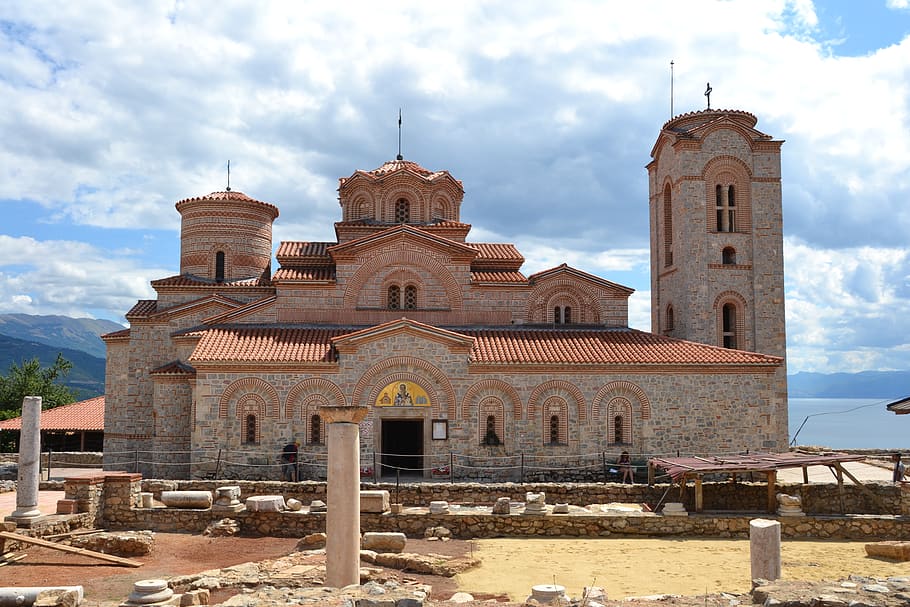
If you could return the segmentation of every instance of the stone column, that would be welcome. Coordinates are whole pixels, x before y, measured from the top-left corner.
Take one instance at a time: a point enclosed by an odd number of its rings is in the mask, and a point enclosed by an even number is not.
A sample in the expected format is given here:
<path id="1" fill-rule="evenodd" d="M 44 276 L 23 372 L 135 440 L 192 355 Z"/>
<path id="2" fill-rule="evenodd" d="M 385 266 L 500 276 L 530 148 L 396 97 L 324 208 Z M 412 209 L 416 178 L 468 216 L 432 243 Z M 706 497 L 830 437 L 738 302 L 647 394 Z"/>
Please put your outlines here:
<path id="1" fill-rule="evenodd" d="M 16 501 L 17 509 L 6 519 L 20 523 L 28 523 L 41 515 L 38 505 L 38 495 L 40 476 L 40 418 L 43 398 L 35 396 L 26 396 L 23 401 L 21 423 Z"/>
<path id="2" fill-rule="evenodd" d="M 319 413 L 327 424 L 328 460 L 327 483 L 326 544 L 326 584 L 331 587 L 340 587 L 359 584 L 360 516 L 360 477 L 359 424 L 368 413 L 367 407 L 347 406 L 327 406 L 319 408 Z"/>
<path id="3" fill-rule="evenodd" d="M 765 519 L 753 519 L 750 523 L 750 546 L 751 578 L 772 581 L 781 578 L 781 538 L 779 522 Z"/>

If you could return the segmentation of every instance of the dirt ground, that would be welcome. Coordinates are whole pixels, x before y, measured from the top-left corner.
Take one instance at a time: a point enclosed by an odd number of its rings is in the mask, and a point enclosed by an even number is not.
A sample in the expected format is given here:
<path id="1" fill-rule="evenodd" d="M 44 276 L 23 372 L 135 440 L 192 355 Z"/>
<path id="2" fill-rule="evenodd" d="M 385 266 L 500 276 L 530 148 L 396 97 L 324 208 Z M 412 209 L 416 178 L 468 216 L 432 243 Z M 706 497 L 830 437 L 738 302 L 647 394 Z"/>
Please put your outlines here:
<path id="1" fill-rule="evenodd" d="M 482 559 L 481 567 L 451 578 L 395 573 L 433 586 L 432 599 L 443 600 L 459 589 L 481 598 L 524 600 L 533 585 L 555 583 L 565 586 L 569 596 L 580 596 L 583 586 L 605 586 L 610 599 L 661 593 L 700 595 L 721 591 L 746 592 L 749 588 L 749 540 L 661 539 L 600 539 L 587 540 L 567 539 L 504 539 L 439 542 L 409 539 L 406 551 L 456 556 L 473 555 Z M 95 601 L 120 601 L 128 595 L 135 580 L 163 578 L 285 556 L 295 550 L 296 538 L 205 537 L 200 535 L 156 533 L 152 554 L 134 559 L 143 563 L 141 568 L 115 566 L 85 557 L 35 546 L 25 549 L 26 559 L 0 567 L 2 586 L 84 585 L 86 598 Z M 910 564 L 868 558 L 861 542 L 827 542 L 785 541 L 782 548 L 784 578 L 809 580 L 838 579 L 854 574 L 882 577 L 910 575 Z"/>

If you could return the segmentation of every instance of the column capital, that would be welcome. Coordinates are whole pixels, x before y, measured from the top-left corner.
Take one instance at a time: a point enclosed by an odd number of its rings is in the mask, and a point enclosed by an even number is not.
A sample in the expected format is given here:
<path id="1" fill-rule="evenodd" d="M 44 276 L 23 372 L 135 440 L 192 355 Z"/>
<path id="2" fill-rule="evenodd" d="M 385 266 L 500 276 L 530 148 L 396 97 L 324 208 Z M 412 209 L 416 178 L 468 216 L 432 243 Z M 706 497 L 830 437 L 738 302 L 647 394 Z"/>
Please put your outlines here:
<path id="1" fill-rule="evenodd" d="M 364 419 L 369 411 L 368 407 L 360 406 L 320 406 L 317 410 L 320 416 L 324 418 L 327 423 L 358 423 Z"/>

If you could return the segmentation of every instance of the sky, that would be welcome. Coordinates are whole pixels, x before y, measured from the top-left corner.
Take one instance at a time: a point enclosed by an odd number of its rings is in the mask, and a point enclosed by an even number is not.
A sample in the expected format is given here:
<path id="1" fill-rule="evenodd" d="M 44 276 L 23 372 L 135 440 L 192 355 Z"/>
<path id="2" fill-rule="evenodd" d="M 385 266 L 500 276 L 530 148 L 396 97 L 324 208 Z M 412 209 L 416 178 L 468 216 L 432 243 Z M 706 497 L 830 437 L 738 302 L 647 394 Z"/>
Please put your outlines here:
<path id="1" fill-rule="evenodd" d="M 514 242 L 525 257 L 525 276 L 564 263 L 635 289 L 630 301 L 630 327 L 650 330 L 650 301 L 647 164 L 660 128 L 670 117 L 672 60 L 674 114 L 705 109 L 705 85 L 710 81 L 712 108 L 747 110 L 758 117 L 758 129 L 782 141 L 788 371 L 845 372 L 910 369 L 910 0 L 739 0 L 543 2 L 220 2 L 46 2 L 0 2 L 0 313 L 57 314 L 120 321 L 136 300 L 156 297 L 148 281 L 179 273 L 179 200 L 225 189 L 230 160 L 230 188 L 279 207 L 272 245 L 284 240 L 334 241 L 338 178 L 378 167 L 398 154 L 398 110 L 402 110 L 401 154 L 431 170 L 447 170 L 465 186 L 460 219 L 473 225 L 470 242 Z"/>

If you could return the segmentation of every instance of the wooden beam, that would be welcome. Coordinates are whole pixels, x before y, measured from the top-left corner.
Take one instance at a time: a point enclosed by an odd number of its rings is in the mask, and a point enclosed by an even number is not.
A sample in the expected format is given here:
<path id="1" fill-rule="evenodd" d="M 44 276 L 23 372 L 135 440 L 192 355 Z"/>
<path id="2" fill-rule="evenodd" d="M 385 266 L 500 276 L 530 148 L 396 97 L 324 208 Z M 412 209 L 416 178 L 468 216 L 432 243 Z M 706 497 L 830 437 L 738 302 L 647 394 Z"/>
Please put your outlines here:
<path id="1" fill-rule="evenodd" d="M 703 512 L 703 495 L 702 476 L 698 474 L 695 479 L 695 508 L 696 512 Z"/>
<path id="2" fill-rule="evenodd" d="M 808 466 L 802 466 L 803 478 L 803 483 L 805 484 L 809 484 L 808 470 Z"/>
<path id="3" fill-rule="evenodd" d="M 879 506 L 884 514 L 888 509 L 882 498 L 867 487 L 846 469 L 841 466 L 842 472 L 866 494 L 870 496 Z"/>
<path id="4" fill-rule="evenodd" d="M 835 462 L 832 468 L 836 469 L 836 475 L 837 479 L 839 496 L 840 500 L 840 505 L 841 515 L 846 515 L 845 498 L 845 492 L 843 484 L 843 469 L 839 462 Z"/>
<path id="5" fill-rule="evenodd" d="M 96 559 L 132 567 L 140 567 L 143 563 L 86 549 L 78 548 L 72 546 L 60 544 L 41 539 L 8 532 L 0 532 L 0 538 L 17 541 L 24 543 L 37 545 L 66 552 L 85 556 Z"/>

